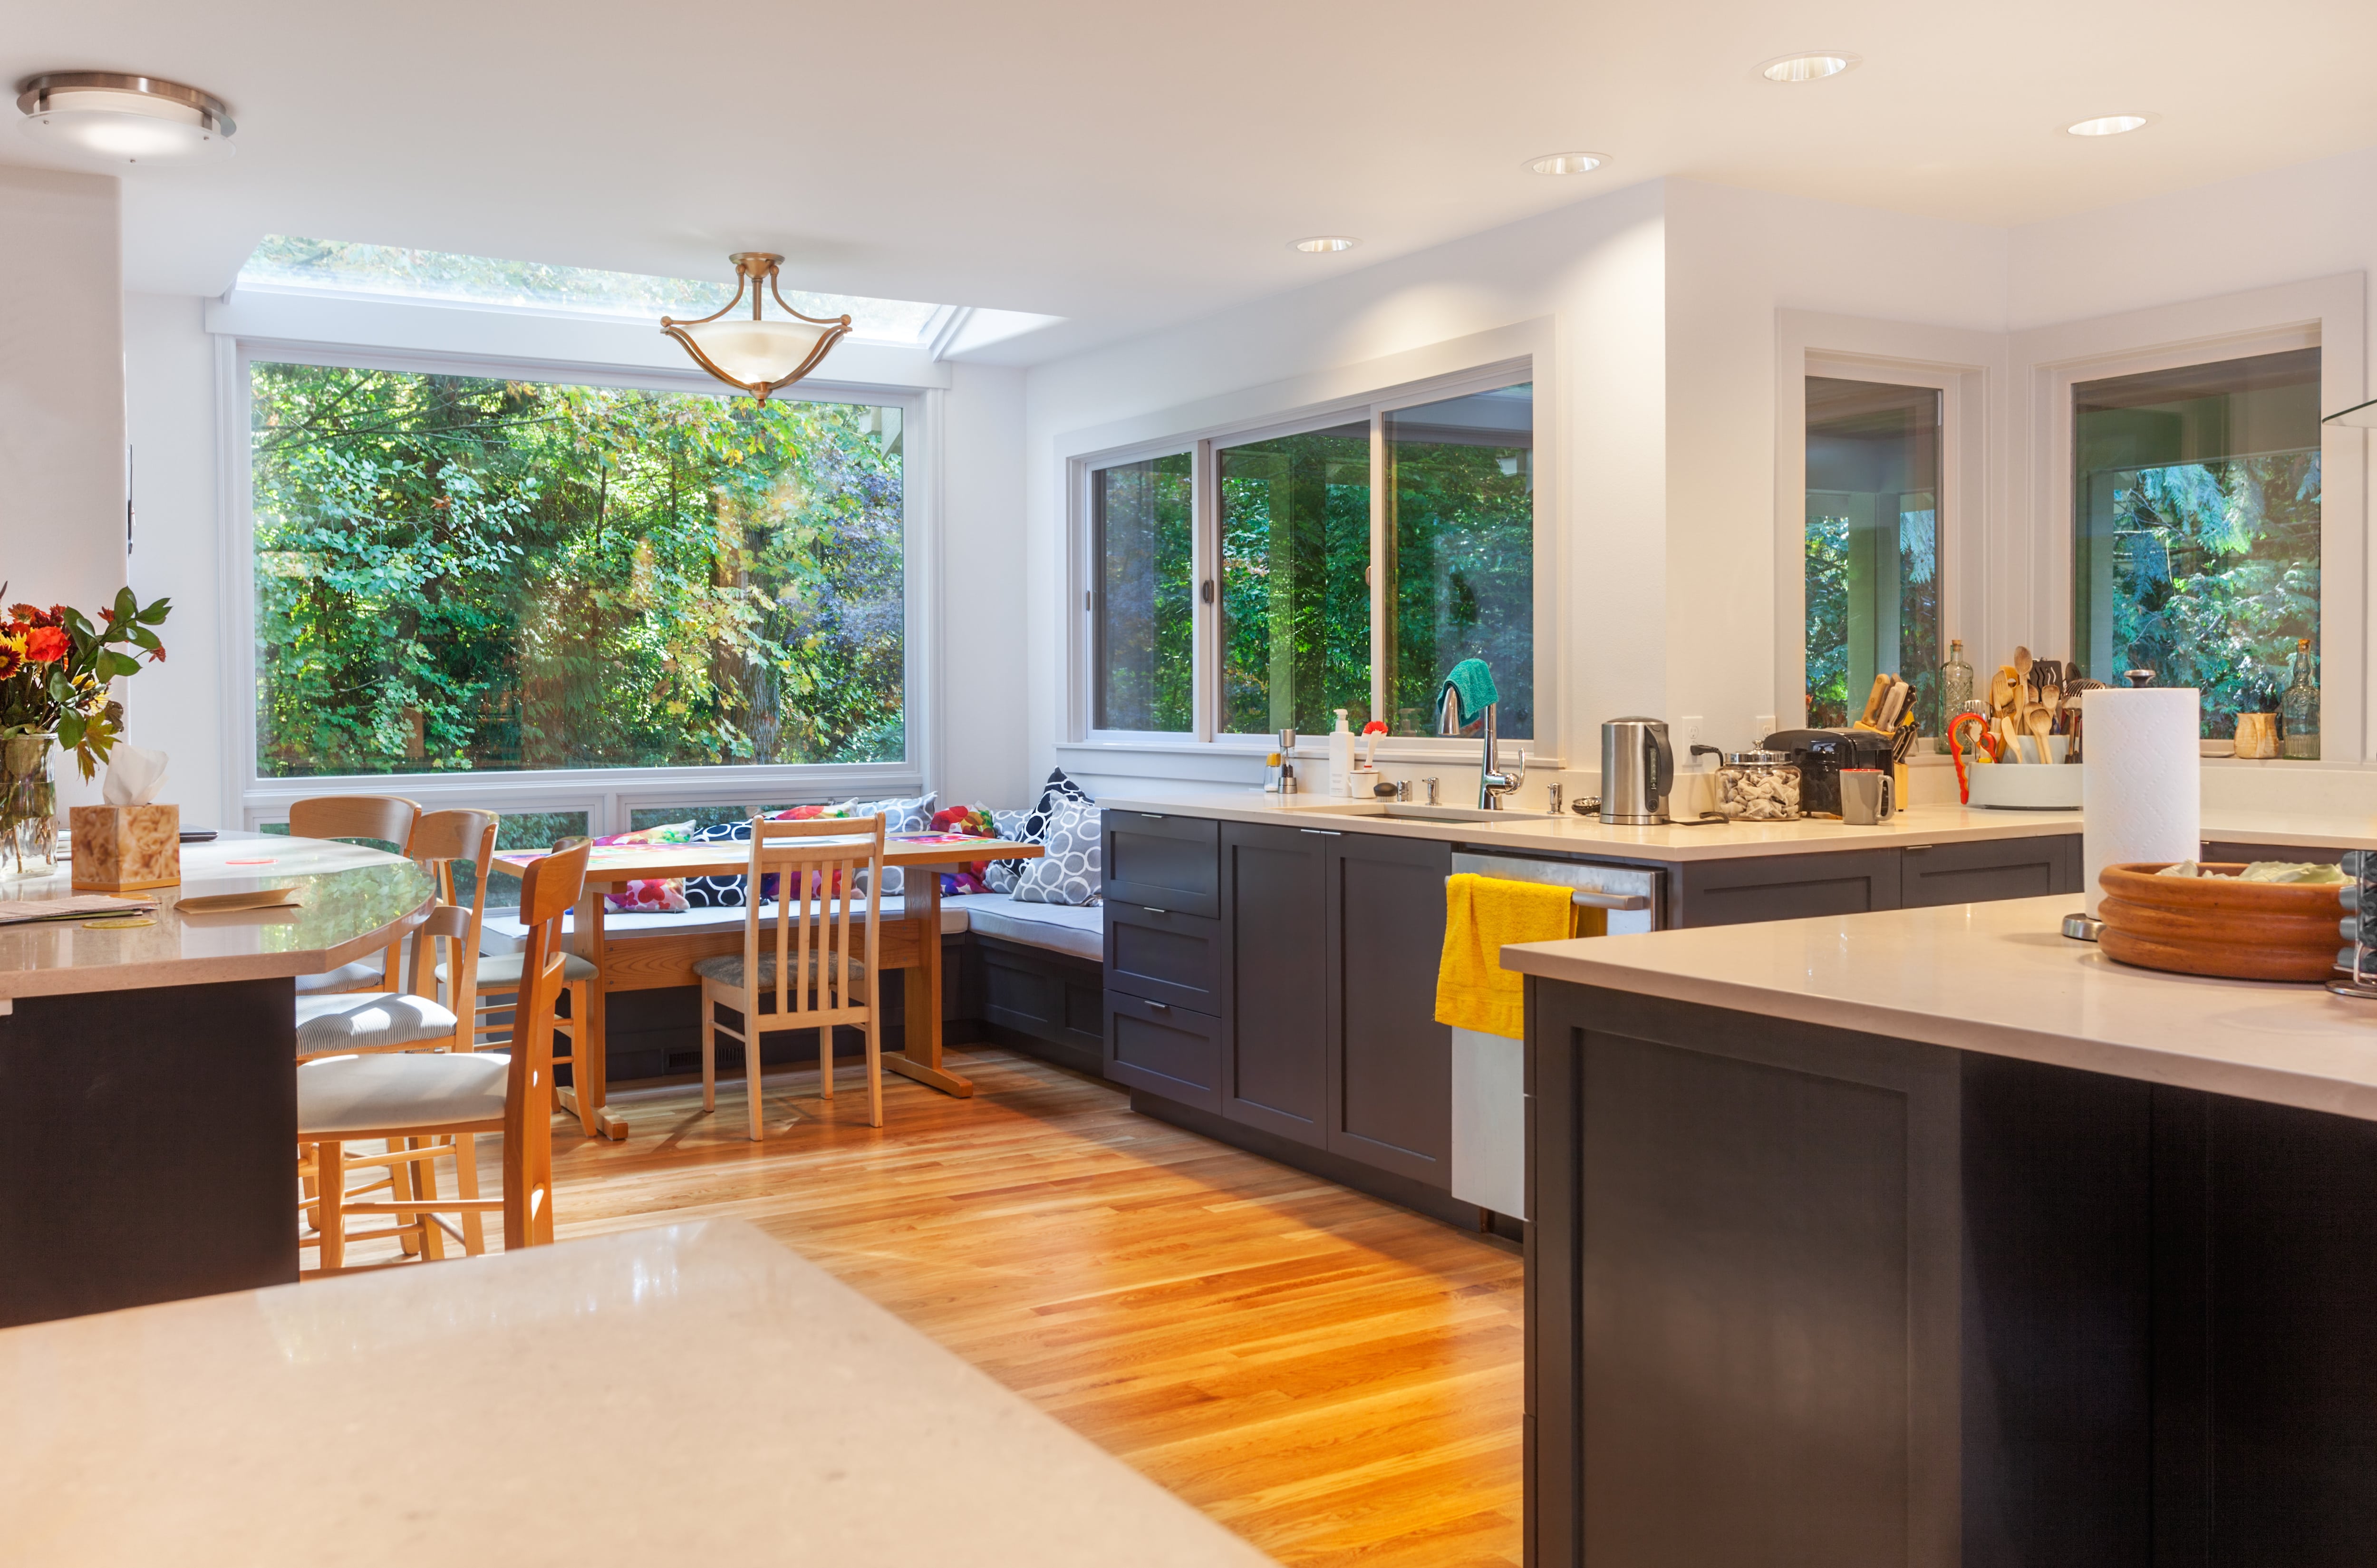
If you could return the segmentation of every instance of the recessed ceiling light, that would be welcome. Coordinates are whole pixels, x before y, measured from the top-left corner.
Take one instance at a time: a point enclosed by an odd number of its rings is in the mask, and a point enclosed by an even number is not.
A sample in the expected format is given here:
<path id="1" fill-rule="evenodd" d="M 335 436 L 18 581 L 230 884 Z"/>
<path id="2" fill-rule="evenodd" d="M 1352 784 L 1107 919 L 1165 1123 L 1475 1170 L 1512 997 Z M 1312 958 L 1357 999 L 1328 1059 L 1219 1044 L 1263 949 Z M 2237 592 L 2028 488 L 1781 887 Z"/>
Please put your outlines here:
<path id="1" fill-rule="evenodd" d="M 1608 162 L 1607 155 L 1595 152 L 1574 151 L 1551 154 L 1529 161 L 1524 167 L 1535 174 L 1546 175 L 1562 175 L 1590 173 Z"/>
<path id="2" fill-rule="evenodd" d="M 1319 254 L 1336 253 L 1350 250 L 1357 242 L 1351 237 L 1333 235 L 1305 237 L 1292 243 L 1292 248 L 1301 252 Z"/>
<path id="3" fill-rule="evenodd" d="M 186 162 L 232 154 L 235 126 L 221 102 L 200 90 L 159 78 L 113 72 L 53 72 L 37 75 L 18 83 L 17 103 L 24 117 L 19 123 L 29 135 L 86 155 L 128 163 Z"/>
<path id="4" fill-rule="evenodd" d="M 2068 134 L 2082 137 L 2103 137 L 2120 135 L 2144 127 L 2149 123 L 2150 115 L 2124 114 L 2085 119 L 2067 126 Z"/>
<path id="5" fill-rule="evenodd" d="M 1860 57 L 1850 53 L 1828 51 L 1783 56 L 1763 63 L 1759 68 L 1760 75 L 1771 81 L 1787 84 L 1802 83 L 1823 79 L 1845 72 L 1858 64 Z"/>

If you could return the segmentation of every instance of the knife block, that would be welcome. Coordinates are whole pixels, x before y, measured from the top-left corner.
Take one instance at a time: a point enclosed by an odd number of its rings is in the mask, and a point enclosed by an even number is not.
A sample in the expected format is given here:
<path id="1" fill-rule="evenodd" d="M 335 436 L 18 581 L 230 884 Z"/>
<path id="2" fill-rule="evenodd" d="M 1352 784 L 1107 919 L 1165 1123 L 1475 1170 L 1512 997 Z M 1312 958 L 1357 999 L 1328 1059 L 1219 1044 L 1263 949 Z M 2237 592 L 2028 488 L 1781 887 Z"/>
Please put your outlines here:
<path id="1" fill-rule="evenodd" d="M 68 813 L 71 840 L 71 886 L 78 891 L 124 892 L 178 885 L 182 880 L 179 860 L 179 812 L 176 804 L 129 806 L 73 807 Z"/>

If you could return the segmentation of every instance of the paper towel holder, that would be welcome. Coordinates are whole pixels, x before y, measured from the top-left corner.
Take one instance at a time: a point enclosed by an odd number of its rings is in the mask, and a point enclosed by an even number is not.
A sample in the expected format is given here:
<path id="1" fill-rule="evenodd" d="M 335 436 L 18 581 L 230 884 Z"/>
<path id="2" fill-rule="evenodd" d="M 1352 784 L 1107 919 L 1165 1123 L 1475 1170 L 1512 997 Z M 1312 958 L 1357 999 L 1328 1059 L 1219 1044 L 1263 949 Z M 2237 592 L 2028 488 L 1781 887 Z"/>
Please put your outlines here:
<path id="1" fill-rule="evenodd" d="M 2090 942 L 2097 942 L 2103 925 L 2102 921 L 2083 912 L 2076 912 L 2065 916 L 2061 923 L 2061 935 L 2068 939 Z"/>

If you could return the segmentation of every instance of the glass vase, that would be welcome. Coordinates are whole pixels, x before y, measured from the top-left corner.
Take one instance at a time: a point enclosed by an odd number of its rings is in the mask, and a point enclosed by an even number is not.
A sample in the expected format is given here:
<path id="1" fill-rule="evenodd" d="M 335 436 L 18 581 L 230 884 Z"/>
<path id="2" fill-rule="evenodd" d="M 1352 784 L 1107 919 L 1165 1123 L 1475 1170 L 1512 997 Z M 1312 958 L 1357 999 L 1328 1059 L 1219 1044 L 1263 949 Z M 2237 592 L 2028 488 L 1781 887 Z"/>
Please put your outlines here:
<path id="1" fill-rule="evenodd" d="M 56 789 L 52 762 L 54 736 L 46 734 L 18 734 L 0 741 L 0 869 L 15 874 L 47 874 L 55 868 Z"/>
<path id="2" fill-rule="evenodd" d="M 2320 756 L 2320 699 L 2315 659 L 2308 639 L 2299 640 L 2297 652 L 2289 658 L 2293 679 L 2280 700 L 2281 757 L 2291 760 L 2318 760 Z"/>

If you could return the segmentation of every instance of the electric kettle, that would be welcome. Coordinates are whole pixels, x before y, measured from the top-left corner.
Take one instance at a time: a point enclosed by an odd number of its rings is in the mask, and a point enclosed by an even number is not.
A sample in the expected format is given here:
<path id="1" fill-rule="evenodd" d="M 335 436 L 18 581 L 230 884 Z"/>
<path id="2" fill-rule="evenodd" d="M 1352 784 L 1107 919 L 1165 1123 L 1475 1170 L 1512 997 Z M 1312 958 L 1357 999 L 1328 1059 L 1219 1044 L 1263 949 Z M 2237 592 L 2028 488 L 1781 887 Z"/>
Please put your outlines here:
<path id="1" fill-rule="evenodd" d="M 1629 716 L 1604 723 L 1601 734 L 1601 822 L 1616 824 L 1644 825 L 1666 822 L 1668 800 L 1675 783 L 1676 767 L 1666 722 L 1647 717 Z"/>

